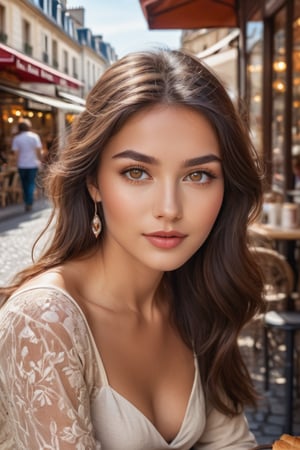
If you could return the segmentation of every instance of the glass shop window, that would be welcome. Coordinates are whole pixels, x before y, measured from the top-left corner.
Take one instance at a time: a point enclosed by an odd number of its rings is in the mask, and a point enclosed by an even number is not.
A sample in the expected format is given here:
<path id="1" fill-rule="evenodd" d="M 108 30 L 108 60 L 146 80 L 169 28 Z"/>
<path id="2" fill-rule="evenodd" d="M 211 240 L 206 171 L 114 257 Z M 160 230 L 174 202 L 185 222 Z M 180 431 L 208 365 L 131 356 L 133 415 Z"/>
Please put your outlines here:
<path id="1" fill-rule="evenodd" d="M 300 171 L 300 0 L 295 0 L 294 7 L 293 32 L 293 47 L 292 51 L 293 69 L 292 113 L 292 153 L 293 163 L 295 163 L 297 171 Z M 295 169 L 293 171 L 295 177 L 294 184 L 294 188 L 300 189 L 300 173 L 295 174 Z M 296 178 L 299 178 L 298 183 Z"/>
<path id="2" fill-rule="evenodd" d="M 273 190 L 280 193 L 283 192 L 285 180 L 284 169 L 284 135 L 285 137 L 284 120 L 287 106 L 285 101 L 286 81 L 286 35 L 285 31 L 286 23 L 286 9 L 282 8 L 274 17 L 273 53 L 272 70 L 272 139 L 272 184 Z"/>
<path id="3" fill-rule="evenodd" d="M 262 104 L 263 60 L 263 26 L 262 17 L 257 16 L 247 23 L 246 34 L 247 56 L 247 102 L 249 113 L 249 123 L 253 142 L 258 153 L 262 156 L 263 148 L 262 142 L 263 136 L 262 121 Z"/>

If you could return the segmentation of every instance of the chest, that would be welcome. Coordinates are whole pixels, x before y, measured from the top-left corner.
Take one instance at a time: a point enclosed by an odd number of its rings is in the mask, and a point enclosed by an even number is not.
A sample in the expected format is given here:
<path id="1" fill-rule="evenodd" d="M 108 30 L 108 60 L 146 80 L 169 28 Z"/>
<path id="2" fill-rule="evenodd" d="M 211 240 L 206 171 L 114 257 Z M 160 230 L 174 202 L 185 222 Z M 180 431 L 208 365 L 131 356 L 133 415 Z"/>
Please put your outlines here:
<path id="1" fill-rule="evenodd" d="M 169 442 L 177 435 L 184 419 L 192 391 L 195 378 L 195 363 L 192 351 L 184 344 L 177 331 L 169 324 L 155 324 L 137 323 L 122 317 L 115 317 L 111 320 L 104 316 L 95 321 L 95 314 L 93 314 L 90 325 L 95 342 L 102 360 L 107 379 L 108 387 L 120 398 L 124 399 L 132 406 Z"/>

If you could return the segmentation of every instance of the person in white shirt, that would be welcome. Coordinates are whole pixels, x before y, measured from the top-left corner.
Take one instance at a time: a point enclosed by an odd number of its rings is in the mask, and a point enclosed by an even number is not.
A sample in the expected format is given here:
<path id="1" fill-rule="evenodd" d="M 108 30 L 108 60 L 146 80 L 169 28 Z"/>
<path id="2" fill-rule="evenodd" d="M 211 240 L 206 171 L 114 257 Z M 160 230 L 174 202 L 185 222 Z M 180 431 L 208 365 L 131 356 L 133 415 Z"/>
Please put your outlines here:
<path id="1" fill-rule="evenodd" d="M 21 181 L 23 192 L 23 197 L 26 211 L 31 211 L 34 200 L 35 183 L 37 174 L 41 159 L 42 145 L 39 135 L 31 130 L 31 122 L 27 119 L 21 119 L 18 125 L 18 129 L 19 133 L 13 138 L 12 145 L 12 151 L 16 153 L 17 157 L 17 165 Z"/>

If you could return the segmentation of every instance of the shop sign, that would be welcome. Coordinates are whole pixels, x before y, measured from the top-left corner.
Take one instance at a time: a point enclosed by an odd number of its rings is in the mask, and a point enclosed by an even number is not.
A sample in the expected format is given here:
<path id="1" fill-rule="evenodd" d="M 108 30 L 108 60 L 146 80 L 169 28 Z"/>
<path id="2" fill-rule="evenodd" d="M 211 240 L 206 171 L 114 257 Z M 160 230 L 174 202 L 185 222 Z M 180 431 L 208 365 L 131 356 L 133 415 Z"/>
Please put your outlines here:
<path id="1" fill-rule="evenodd" d="M 30 100 L 26 100 L 26 105 L 28 110 L 35 110 L 48 112 L 52 111 L 52 107 L 46 104 L 37 102 Z"/>
<path id="2" fill-rule="evenodd" d="M 0 71 L 7 71 L 8 66 L 12 66 L 12 73 L 19 73 L 22 77 L 22 81 L 26 82 L 31 81 L 35 81 L 41 83 L 48 83 L 58 85 L 63 88 L 70 87 L 77 89 L 84 84 L 78 80 L 61 73 L 49 67 L 49 69 L 43 64 L 33 60 L 17 51 L 0 43 Z"/>
<path id="3" fill-rule="evenodd" d="M 46 71 L 42 68 L 40 68 L 26 61 L 16 58 L 15 65 L 16 63 L 16 68 L 21 71 L 25 72 L 36 77 L 44 80 L 47 82 L 63 85 L 63 86 L 66 85 L 66 81 L 62 78 L 56 77 L 52 74 Z"/>

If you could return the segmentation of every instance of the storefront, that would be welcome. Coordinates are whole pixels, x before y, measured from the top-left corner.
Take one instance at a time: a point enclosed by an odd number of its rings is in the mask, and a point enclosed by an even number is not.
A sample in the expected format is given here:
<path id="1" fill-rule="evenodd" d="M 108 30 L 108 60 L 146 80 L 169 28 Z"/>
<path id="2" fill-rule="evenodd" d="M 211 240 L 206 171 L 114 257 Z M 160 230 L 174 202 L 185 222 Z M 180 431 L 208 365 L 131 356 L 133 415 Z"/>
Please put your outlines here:
<path id="1" fill-rule="evenodd" d="M 34 130 L 38 132 L 42 140 L 44 149 L 50 149 L 54 141 L 58 147 L 62 146 L 68 133 L 68 129 L 75 116 L 84 110 L 85 101 L 80 96 L 82 85 L 80 81 L 59 72 L 0 43 L 0 150 L 2 158 L 6 159 L 10 150 L 12 137 L 16 133 L 18 120 L 23 117 L 30 119 Z"/>
<path id="2" fill-rule="evenodd" d="M 285 198 L 289 196 L 289 191 L 295 188 L 295 174 L 293 170 L 293 161 L 300 157 L 300 0 L 267 0 L 259 2 L 250 16 L 245 19 L 246 63 L 246 95 L 251 127 L 256 146 L 263 156 L 267 170 L 268 184 L 269 189 L 280 194 Z"/>
<path id="3" fill-rule="evenodd" d="M 299 154 L 299 179 L 300 177 L 300 0 L 245 0 L 241 1 L 229 0 L 222 2 L 211 0 L 196 0 L 183 2 L 179 0 L 139 0 L 150 29 L 172 28 L 191 29 L 227 27 L 239 28 L 240 32 L 238 55 L 238 85 L 239 95 L 242 101 L 243 114 L 247 113 L 254 143 L 264 161 L 266 170 L 266 190 L 274 191 L 285 200 L 290 197 L 289 191 L 295 188 L 295 174 L 293 170 L 293 162 Z"/>

